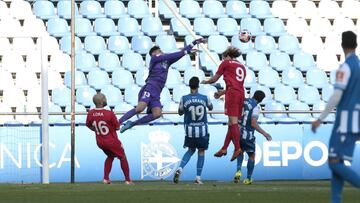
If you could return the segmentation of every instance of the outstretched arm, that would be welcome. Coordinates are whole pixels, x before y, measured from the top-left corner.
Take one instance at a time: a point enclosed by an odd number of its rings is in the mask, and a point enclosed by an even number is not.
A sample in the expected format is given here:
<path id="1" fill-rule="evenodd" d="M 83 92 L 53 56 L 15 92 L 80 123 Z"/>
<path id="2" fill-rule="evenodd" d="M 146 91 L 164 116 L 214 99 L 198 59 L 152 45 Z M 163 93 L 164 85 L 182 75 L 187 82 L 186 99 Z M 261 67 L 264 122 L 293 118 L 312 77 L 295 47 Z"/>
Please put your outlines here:
<path id="1" fill-rule="evenodd" d="M 221 76 L 222 75 L 215 74 L 215 75 L 211 77 L 211 78 L 207 80 L 204 80 L 200 83 L 205 84 L 212 84 L 216 82 L 217 80 L 218 82 L 218 80 Z"/>
<path id="2" fill-rule="evenodd" d="M 252 118 L 251 123 L 252 127 L 256 129 L 255 130 L 264 136 L 267 140 L 267 141 L 271 141 L 272 139 L 271 135 L 269 134 L 258 125 L 257 118 Z"/>

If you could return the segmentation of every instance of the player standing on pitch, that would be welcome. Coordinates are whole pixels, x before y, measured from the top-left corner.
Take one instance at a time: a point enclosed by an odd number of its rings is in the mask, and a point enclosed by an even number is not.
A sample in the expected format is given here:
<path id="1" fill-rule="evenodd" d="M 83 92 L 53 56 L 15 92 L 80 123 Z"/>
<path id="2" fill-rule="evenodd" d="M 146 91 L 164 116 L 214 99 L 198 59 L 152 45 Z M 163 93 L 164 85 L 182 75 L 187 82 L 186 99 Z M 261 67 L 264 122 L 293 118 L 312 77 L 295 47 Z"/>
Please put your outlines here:
<path id="1" fill-rule="evenodd" d="M 240 141 L 240 136 L 239 138 L 240 130 L 238 124 L 238 120 L 242 115 L 242 111 L 245 98 L 244 87 L 244 82 L 246 75 L 246 70 L 243 64 L 242 64 L 236 59 L 241 55 L 240 50 L 234 47 L 228 47 L 224 53 L 222 54 L 223 60 L 220 65 L 218 70 L 214 76 L 208 80 L 201 82 L 204 84 L 210 84 L 215 83 L 223 74 L 226 85 L 225 100 L 225 115 L 228 115 L 229 119 L 228 124 L 228 129 L 224 143 L 223 147 L 216 153 L 213 155 L 217 157 L 221 157 L 227 154 L 227 148 L 232 140 L 235 148 L 235 150 L 230 160 L 233 161 L 241 154 Z"/>
<path id="2" fill-rule="evenodd" d="M 138 103 L 136 107 L 128 112 L 120 118 L 119 122 L 122 124 L 129 119 L 135 115 L 142 112 L 147 106 L 147 115 L 134 122 L 130 121 L 126 122 L 120 131 L 122 133 L 136 125 L 148 123 L 160 117 L 162 113 L 162 106 L 160 102 L 160 95 L 165 85 L 167 78 L 169 66 L 177 61 L 185 55 L 190 53 L 193 47 L 196 45 L 204 42 L 204 39 L 200 38 L 200 39 L 195 40 L 190 44 L 178 52 L 168 54 L 164 54 L 158 46 L 155 46 L 150 49 L 149 54 L 151 57 L 149 69 L 149 74 L 145 84 L 140 91 L 138 95 Z"/>
<path id="3" fill-rule="evenodd" d="M 104 167 L 104 175 L 103 184 L 110 184 L 111 182 L 109 178 L 110 173 L 112 168 L 112 164 L 115 157 L 119 159 L 121 167 L 125 177 L 125 184 L 129 185 L 133 184 L 130 178 L 129 171 L 129 167 L 122 143 L 120 141 L 117 136 L 116 130 L 120 129 L 120 125 L 115 115 L 112 111 L 103 108 L 107 105 L 107 101 L 105 95 L 101 93 L 97 93 L 93 98 L 93 101 L 96 107 L 88 112 L 86 122 L 86 126 L 93 131 L 95 131 L 96 137 L 96 141 L 98 146 L 107 156 Z"/>
<path id="4" fill-rule="evenodd" d="M 204 162 L 205 150 L 207 150 L 209 142 L 209 137 L 207 121 L 207 108 L 212 111 L 213 106 L 209 98 L 206 96 L 198 93 L 199 83 L 200 82 L 198 77 L 193 77 L 189 80 L 189 84 L 191 91 L 191 93 L 182 97 L 180 102 L 178 111 L 179 115 L 184 115 L 184 120 L 185 138 L 184 147 L 188 147 L 188 151 L 184 155 L 181 161 L 181 163 L 175 174 L 173 179 L 174 183 L 178 183 L 180 175 L 183 169 L 198 148 L 197 174 L 195 181 L 196 184 L 203 184 L 201 180 L 201 175 L 203 167 Z"/>
<path id="5" fill-rule="evenodd" d="M 353 170 L 344 164 L 344 161 L 352 161 L 353 154 L 355 146 L 355 143 L 360 137 L 360 62 L 358 57 L 355 53 L 357 45 L 357 35 L 351 31 L 342 32 L 342 47 L 346 57 L 345 62 L 341 65 L 336 74 L 336 80 L 334 94 L 331 96 L 325 109 L 318 119 L 312 123 L 312 130 L 314 133 L 321 123 L 334 108 L 337 107 L 336 117 L 329 144 L 329 157 L 328 161 L 331 172 L 332 170 L 331 187 L 331 191 L 332 195 L 331 199 L 333 203 L 340 203 L 342 200 L 342 192 L 344 184 L 344 181 L 347 181 L 357 188 L 360 188 L 360 176 Z"/>

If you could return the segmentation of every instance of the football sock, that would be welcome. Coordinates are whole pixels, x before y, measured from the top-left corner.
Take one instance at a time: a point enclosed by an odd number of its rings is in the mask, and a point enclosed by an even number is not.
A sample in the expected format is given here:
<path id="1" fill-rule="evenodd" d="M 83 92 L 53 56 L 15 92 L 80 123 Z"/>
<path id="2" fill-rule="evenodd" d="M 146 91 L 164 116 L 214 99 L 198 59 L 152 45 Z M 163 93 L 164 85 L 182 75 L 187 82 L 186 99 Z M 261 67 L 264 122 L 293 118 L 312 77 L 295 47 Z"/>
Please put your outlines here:
<path id="1" fill-rule="evenodd" d="M 127 120 L 131 118 L 135 115 L 136 115 L 136 111 L 135 108 L 130 110 L 119 119 L 119 123 L 121 124 L 125 122 Z"/>
<path id="2" fill-rule="evenodd" d="M 337 163 L 329 164 L 330 168 L 332 171 L 334 173 L 344 180 L 348 182 L 357 188 L 360 188 L 360 175 L 358 174 L 348 166 L 345 166 L 343 162 L 339 162 L 341 163 Z"/>
<path id="3" fill-rule="evenodd" d="M 231 136 L 235 149 L 235 151 L 239 149 L 240 149 L 240 130 L 238 124 L 234 124 L 230 126 L 230 130 Z"/>
<path id="4" fill-rule="evenodd" d="M 199 176 L 200 178 L 201 175 L 204 163 L 204 155 L 198 155 L 197 166 L 197 176 Z"/>
<path id="5" fill-rule="evenodd" d="M 144 116 L 136 121 L 135 121 L 134 125 L 139 125 L 148 123 L 154 120 L 155 120 L 155 119 L 152 113 L 148 114 Z"/>
<path id="6" fill-rule="evenodd" d="M 183 155 L 185 156 L 183 156 L 180 164 L 180 168 L 181 168 L 183 169 L 186 165 L 190 159 L 191 157 L 194 153 L 193 151 L 189 150 Z"/>
<path id="7" fill-rule="evenodd" d="M 255 162 L 249 159 L 247 165 L 247 178 L 250 179 L 251 179 L 252 174 L 254 169 L 254 165 L 256 165 L 253 163 Z"/>
<path id="8" fill-rule="evenodd" d="M 129 167 L 128 162 L 126 157 L 125 157 L 121 159 L 120 158 L 120 162 L 121 168 L 124 174 L 126 182 L 127 181 L 132 181 L 130 180 Z"/>
<path id="9" fill-rule="evenodd" d="M 342 194 L 344 182 L 344 180 L 339 176 L 333 172 L 332 171 L 331 186 L 331 202 L 334 203 L 341 203 L 342 201 Z"/>
<path id="10" fill-rule="evenodd" d="M 237 159 L 237 171 L 241 171 L 242 163 L 243 163 L 244 155 L 242 154 L 238 156 Z"/>
<path id="11" fill-rule="evenodd" d="M 109 180 L 109 175 L 111 171 L 112 167 L 112 162 L 113 164 L 114 157 L 107 157 L 105 161 L 104 168 L 104 178 L 105 180 Z"/>
<path id="12" fill-rule="evenodd" d="M 228 126 L 228 130 L 225 138 L 224 144 L 222 148 L 222 150 L 227 150 L 228 147 L 232 139 L 231 136 L 230 130 L 230 126 Z"/>

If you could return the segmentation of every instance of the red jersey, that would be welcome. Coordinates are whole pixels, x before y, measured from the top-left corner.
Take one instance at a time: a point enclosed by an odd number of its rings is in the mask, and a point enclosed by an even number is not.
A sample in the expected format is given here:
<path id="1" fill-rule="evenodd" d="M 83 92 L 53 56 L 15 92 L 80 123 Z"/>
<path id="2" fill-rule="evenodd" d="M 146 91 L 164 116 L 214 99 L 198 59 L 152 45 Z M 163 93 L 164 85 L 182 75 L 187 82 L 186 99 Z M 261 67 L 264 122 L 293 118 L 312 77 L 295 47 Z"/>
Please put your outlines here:
<path id="1" fill-rule="evenodd" d="M 90 110 L 87 115 L 86 126 L 92 130 L 95 131 L 97 143 L 100 146 L 111 144 L 114 142 L 119 141 L 116 131 L 118 128 L 119 130 L 120 125 L 115 115 L 112 111 L 101 108 L 97 108 Z"/>
<path id="2" fill-rule="evenodd" d="M 243 64 L 236 60 L 223 60 L 218 69 L 216 73 L 216 75 L 223 75 L 223 78 L 226 84 L 226 88 L 227 90 L 232 89 L 244 92 L 244 82 L 246 75 L 246 70 Z"/>

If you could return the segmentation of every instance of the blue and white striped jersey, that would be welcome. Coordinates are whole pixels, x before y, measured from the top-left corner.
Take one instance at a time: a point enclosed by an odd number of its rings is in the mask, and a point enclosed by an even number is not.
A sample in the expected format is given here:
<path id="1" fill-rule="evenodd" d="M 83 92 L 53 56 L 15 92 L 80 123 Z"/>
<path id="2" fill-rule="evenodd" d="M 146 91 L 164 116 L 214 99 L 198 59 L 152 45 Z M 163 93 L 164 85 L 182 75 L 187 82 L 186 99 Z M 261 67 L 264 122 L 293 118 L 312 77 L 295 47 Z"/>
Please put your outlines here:
<path id="1" fill-rule="evenodd" d="M 247 98 L 244 103 L 243 111 L 243 115 L 241 120 L 239 120 L 239 123 L 240 125 L 243 138 L 244 139 L 253 139 L 253 133 L 256 130 L 252 127 L 251 120 L 254 118 L 258 119 L 259 115 L 259 108 L 257 103 L 255 99 L 251 98 Z M 250 132 L 248 133 L 244 133 L 244 131 Z"/>
<path id="2" fill-rule="evenodd" d="M 212 105 L 210 100 L 207 96 L 197 93 L 193 94 L 189 94 L 182 97 L 179 106 L 179 111 L 184 112 L 184 126 L 186 134 L 186 136 L 193 138 L 197 138 L 200 137 L 207 136 L 208 132 L 207 119 L 207 108 L 208 108 Z"/>
<path id="3" fill-rule="evenodd" d="M 343 91 L 341 99 L 337 107 L 336 118 L 335 122 L 334 127 L 339 133 L 360 133 L 360 125 L 359 121 L 360 113 L 360 68 L 359 59 L 355 53 L 350 53 L 352 54 L 347 55 L 344 63 L 341 65 L 336 74 L 336 78 L 335 89 L 339 89 Z"/>

